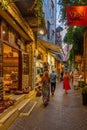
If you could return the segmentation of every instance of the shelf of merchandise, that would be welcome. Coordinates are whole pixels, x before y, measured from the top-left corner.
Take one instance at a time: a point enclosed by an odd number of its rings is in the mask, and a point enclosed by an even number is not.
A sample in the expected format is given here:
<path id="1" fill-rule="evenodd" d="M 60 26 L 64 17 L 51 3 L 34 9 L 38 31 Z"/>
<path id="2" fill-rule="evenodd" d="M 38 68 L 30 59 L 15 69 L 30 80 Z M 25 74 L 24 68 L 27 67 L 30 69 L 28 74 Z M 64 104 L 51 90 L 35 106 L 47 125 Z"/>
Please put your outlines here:
<path id="1" fill-rule="evenodd" d="M 4 84 L 4 88 L 5 94 L 7 92 L 11 92 L 11 90 L 15 89 L 13 90 L 17 89 L 18 85 L 18 57 L 4 57 L 3 60 L 3 70 Z"/>

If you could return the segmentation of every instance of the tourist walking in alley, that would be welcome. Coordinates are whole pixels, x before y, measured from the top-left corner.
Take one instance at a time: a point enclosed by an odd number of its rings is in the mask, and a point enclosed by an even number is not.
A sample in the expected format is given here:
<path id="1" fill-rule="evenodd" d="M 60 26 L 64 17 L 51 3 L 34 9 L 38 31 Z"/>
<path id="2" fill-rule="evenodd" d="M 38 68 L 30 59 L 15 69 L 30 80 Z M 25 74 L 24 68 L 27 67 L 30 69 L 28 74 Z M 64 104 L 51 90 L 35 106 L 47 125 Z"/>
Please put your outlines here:
<path id="1" fill-rule="evenodd" d="M 50 97 L 50 79 L 49 72 L 47 71 L 45 71 L 43 75 L 42 79 L 41 83 L 42 81 L 42 91 L 43 101 L 44 105 L 46 101 L 46 104 L 48 104 Z"/>
<path id="2" fill-rule="evenodd" d="M 37 103 L 36 105 L 29 116 L 18 117 L 7 130 L 87 130 L 87 107 L 82 105 L 82 99 L 81 92 L 80 90 L 76 91 L 74 90 L 72 86 L 71 85 L 72 89 L 71 88 L 70 93 L 68 95 L 64 94 L 64 92 L 62 88 L 62 82 L 59 82 L 56 87 L 55 95 L 53 98 L 51 95 L 50 100 L 50 102 L 48 106 L 47 107 L 43 107 L 42 102 L 42 98 L 40 97 L 35 97 L 35 101 L 37 101 Z M 26 105 L 26 108 L 28 108 L 28 111 L 31 110 L 28 103 L 28 105 Z M 2 130 L 4 130 L 3 128 Z"/>
<path id="3" fill-rule="evenodd" d="M 70 86 L 70 77 L 69 72 L 65 71 L 67 72 L 64 72 L 63 81 L 63 89 L 64 89 L 66 94 L 68 94 L 68 92 L 67 91 L 71 89 Z"/>
<path id="4" fill-rule="evenodd" d="M 53 70 L 51 74 L 50 74 L 51 86 L 51 93 L 53 96 L 56 88 L 56 81 L 57 75 L 54 70 Z"/>

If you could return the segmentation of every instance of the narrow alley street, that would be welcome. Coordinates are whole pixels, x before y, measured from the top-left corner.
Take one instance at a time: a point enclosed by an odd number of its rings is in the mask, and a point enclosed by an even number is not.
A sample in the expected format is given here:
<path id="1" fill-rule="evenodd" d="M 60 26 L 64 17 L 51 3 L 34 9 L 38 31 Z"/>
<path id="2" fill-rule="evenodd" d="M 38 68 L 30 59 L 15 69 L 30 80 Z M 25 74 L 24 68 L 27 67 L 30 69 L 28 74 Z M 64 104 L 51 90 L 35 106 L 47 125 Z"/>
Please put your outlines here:
<path id="1" fill-rule="evenodd" d="M 87 0 L 0 0 L 0 130 L 87 130 L 87 105 L 83 105 L 82 96 L 87 96 Z M 48 105 L 44 106 L 42 98 L 42 90 L 41 85 L 44 89 L 43 94 L 49 94 L 49 87 L 51 82 L 51 87 L 53 86 L 55 91 L 55 83 L 57 78 L 58 80 L 56 90 L 54 95 L 50 95 L 50 100 Z M 69 86 L 69 80 L 73 80 L 73 87 L 71 82 Z M 69 89 L 68 94 L 66 93 Z M 79 85 L 79 89 L 77 88 Z M 51 92 L 53 89 L 51 88 Z M 44 101 L 46 101 L 46 97 Z M 48 91 L 45 90 L 48 89 Z"/>
<path id="2" fill-rule="evenodd" d="M 63 89 L 62 88 L 62 81 L 61 83 L 57 83 L 57 86 L 55 94 L 53 97 L 51 96 L 49 105 L 46 107 L 43 106 L 42 101 L 42 97 L 35 98 L 34 100 L 37 101 L 37 105 L 36 105 L 31 113 L 28 117 L 18 117 L 15 121 L 10 127 L 8 130 L 86 130 L 87 128 L 87 107 L 82 105 L 82 102 L 81 89 L 77 90 L 74 90 L 72 86 L 71 90 L 67 93 L 69 94 L 65 94 Z"/>

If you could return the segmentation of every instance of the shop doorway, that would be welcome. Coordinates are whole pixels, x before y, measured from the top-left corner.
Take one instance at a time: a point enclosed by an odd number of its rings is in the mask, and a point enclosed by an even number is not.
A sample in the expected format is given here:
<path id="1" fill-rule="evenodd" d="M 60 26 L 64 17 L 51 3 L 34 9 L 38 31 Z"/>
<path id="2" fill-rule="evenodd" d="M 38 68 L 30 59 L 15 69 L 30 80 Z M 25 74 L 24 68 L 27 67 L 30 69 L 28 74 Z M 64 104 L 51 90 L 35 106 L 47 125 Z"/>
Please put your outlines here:
<path id="1" fill-rule="evenodd" d="M 18 61 L 19 57 L 18 52 L 17 50 L 7 45 L 3 44 L 3 74 L 4 80 L 3 87 L 5 94 L 8 94 L 15 91 L 16 89 L 17 91 L 18 85 Z"/>

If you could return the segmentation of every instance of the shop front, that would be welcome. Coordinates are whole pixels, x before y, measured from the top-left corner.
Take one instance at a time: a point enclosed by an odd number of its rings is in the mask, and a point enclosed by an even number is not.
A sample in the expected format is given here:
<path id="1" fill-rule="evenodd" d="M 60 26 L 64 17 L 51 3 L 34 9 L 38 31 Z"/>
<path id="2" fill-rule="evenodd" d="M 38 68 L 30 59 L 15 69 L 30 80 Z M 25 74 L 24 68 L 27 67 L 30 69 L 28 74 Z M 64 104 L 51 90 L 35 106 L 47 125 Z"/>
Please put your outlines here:
<path id="1" fill-rule="evenodd" d="M 55 71 L 56 65 L 54 54 L 53 56 L 52 53 L 48 53 L 48 58 L 49 70 L 50 74 L 54 69 Z"/>
<path id="2" fill-rule="evenodd" d="M 0 73 L 0 81 L 2 84 L 1 83 L 0 94 L 1 98 L 0 99 L 4 99 L 3 98 L 6 94 L 10 94 L 13 91 L 17 89 L 18 89 L 18 73 L 19 69 L 18 71 L 19 65 L 18 67 L 19 55 L 19 48 L 16 43 L 15 41 L 15 37 L 17 36 L 14 30 L 9 26 L 8 25 L 3 19 L 0 19 L 0 67 L 1 65 L 0 71 L 1 75 Z"/>
<path id="3" fill-rule="evenodd" d="M 59 71 L 58 68 L 58 64 L 57 66 L 58 61 L 62 62 L 62 58 L 61 58 L 63 54 L 63 51 L 61 47 L 50 42 L 44 40 L 38 39 L 38 43 L 40 47 L 40 45 L 43 46 L 46 50 L 46 61 L 44 62 L 46 62 L 48 67 L 47 67 L 49 70 L 50 73 L 52 70 L 56 70 Z M 56 55 L 61 55 L 60 59 L 59 56 Z"/>
<path id="4" fill-rule="evenodd" d="M 0 23 L 0 100 L 2 100 L 4 96 L 8 94 L 15 93 L 16 95 L 17 90 L 23 91 L 22 93 L 26 91 L 26 87 L 27 89 L 29 86 L 29 54 L 27 53 L 25 47 L 26 49 L 25 40 L 24 41 L 23 37 L 19 36 L 11 26 L 3 20 L 1 18 Z"/>
<path id="5" fill-rule="evenodd" d="M 36 87 L 37 87 L 41 77 L 40 78 L 41 73 L 42 75 L 44 71 L 44 64 L 43 66 L 44 60 L 44 54 L 42 49 L 42 52 L 40 47 L 38 50 L 38 53 L 36 59 Z"/>
<path id="6" fill-rule="evenodd" d="M 25 91 L 29 90 L 29 58 L 28 53 L 25 53 L 17 49 L 12 47 L 13 46 L 8 45 L 3 42 L 0 42 L 0 57 L 1 61 L 0 59 L 1 70 L 0 73 L 1 71 L 0 77 L 2 80 L 1 79 L 2 84 L 2 88 L 3 94 L 1 95 L 5 96 L 9 94 L 13 94 L 11 93 L 17 94 L 19 90 L 20 91 L 22 92 L 20 93 L 27 92 Z"/>
<path id="7" fill-rule="evenodd" d="M 5 44 L 3 44 L 3 60 L 2 58 L 3 62 L 2 65 L 3 63 L 3 75 L 4 81 L 3 86 L 5 94 L 6 93 L 10 93 L 10 92 L 15 90 L 18 89 L 18 67 L 19 55 L 18 50 L 14 49 L 11 47 Z"/>

